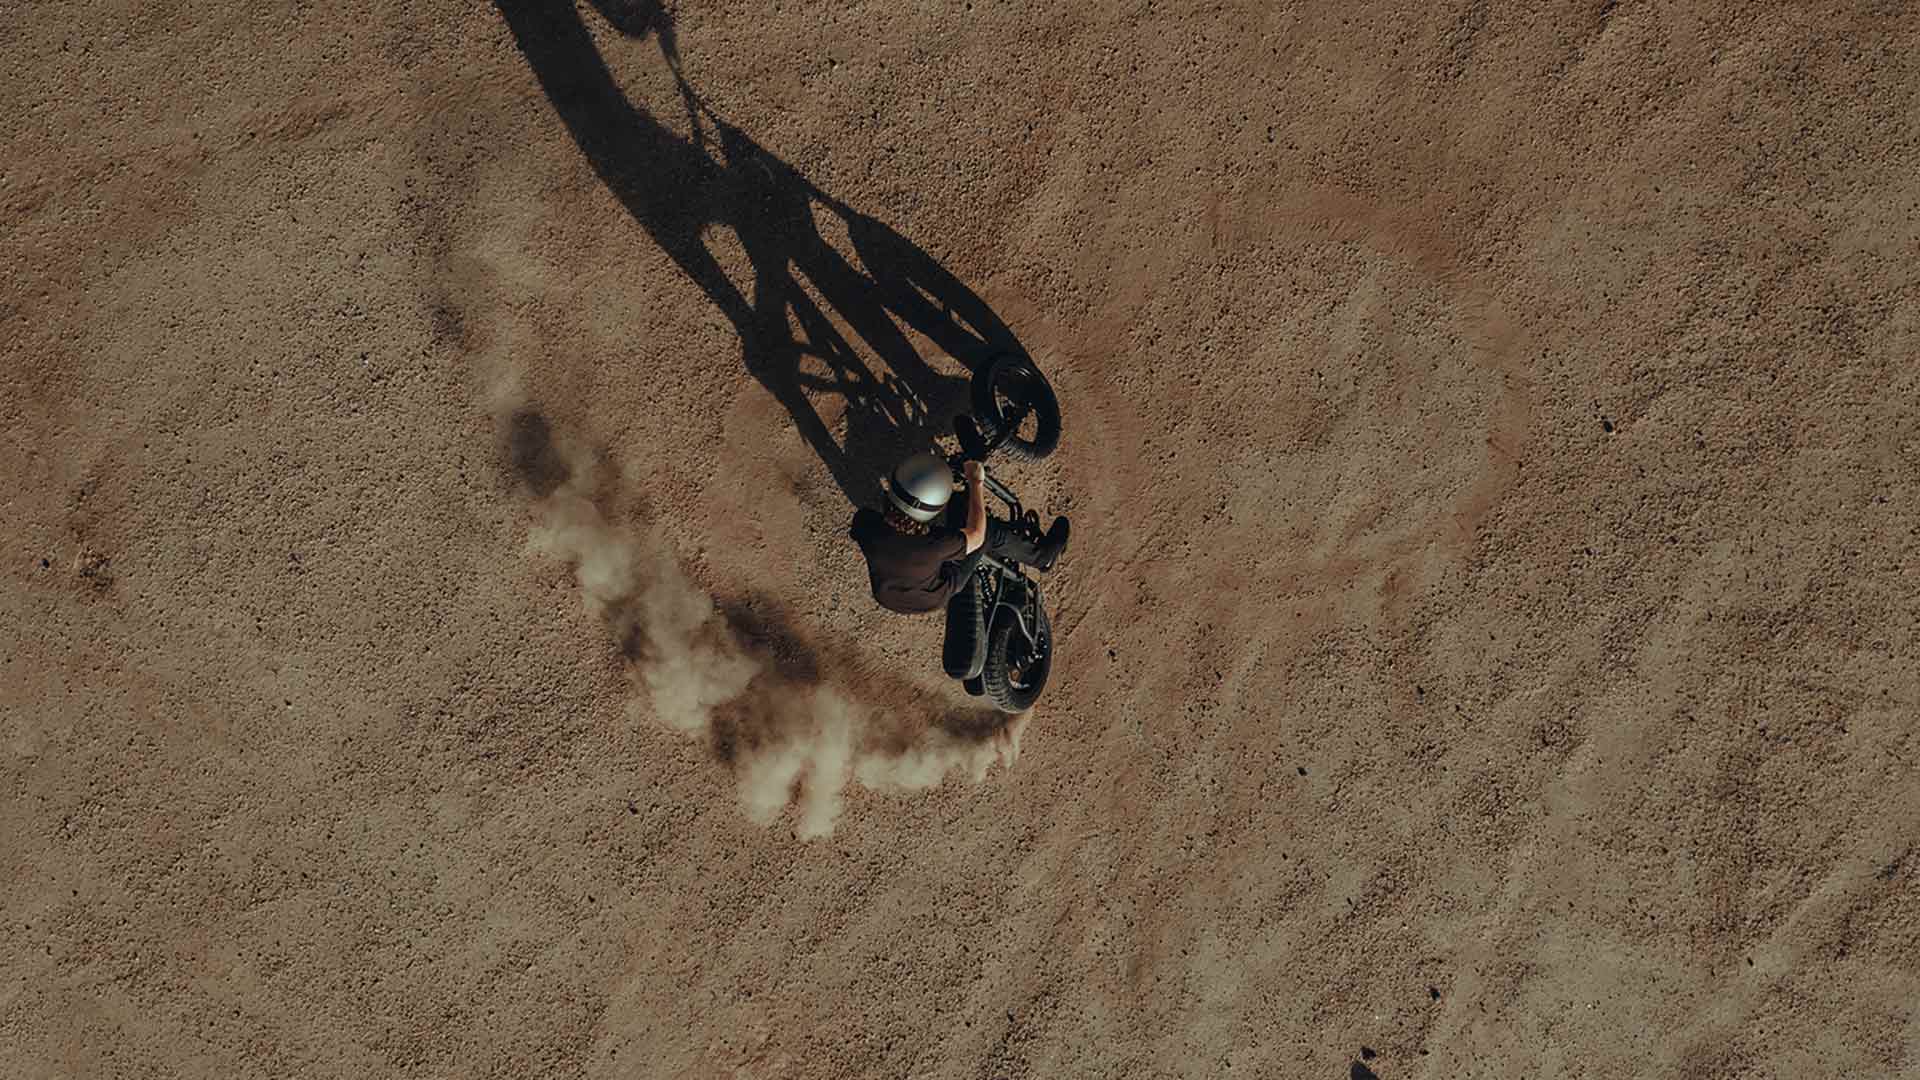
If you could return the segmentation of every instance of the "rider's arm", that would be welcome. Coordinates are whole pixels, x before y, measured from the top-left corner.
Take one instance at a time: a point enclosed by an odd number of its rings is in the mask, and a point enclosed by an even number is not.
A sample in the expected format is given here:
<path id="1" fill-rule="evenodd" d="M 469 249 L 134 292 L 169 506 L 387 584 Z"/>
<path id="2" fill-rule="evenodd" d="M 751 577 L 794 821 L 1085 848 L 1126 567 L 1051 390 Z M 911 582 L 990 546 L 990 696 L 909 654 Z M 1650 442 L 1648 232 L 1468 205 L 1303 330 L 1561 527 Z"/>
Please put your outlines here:
<path id="1" fill-rule="evenodd" d="M 978 463 L 969 462 L 965 471 L 968 484 L 966 521 L 962 532 L 965 542 L 965 553 L 970 555 L 985 544 L 987 530 L 987 520 L 982 468 Z"/>

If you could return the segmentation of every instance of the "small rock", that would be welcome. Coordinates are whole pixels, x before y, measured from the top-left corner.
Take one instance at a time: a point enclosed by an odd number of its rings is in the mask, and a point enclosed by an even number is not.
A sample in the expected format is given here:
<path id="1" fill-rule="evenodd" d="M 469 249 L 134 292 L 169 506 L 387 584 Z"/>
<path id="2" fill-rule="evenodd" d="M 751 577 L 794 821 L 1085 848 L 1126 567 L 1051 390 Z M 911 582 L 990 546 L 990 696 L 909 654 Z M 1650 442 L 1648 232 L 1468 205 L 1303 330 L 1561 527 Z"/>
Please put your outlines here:
<path id="1" fill-rule="evenodd" d="M 1610 419 L 1603 417 L 1601 421 L 1604 432 L 1609 434 L 1615 432 L 1615 426 Z"/>
<path id="2" fill-rule="evenodd" d="M 1360 1051 L 1363 1059 L 1368 1061 L 1372 1060 L 1377 1056 L 1376 1052 L 1370 1047 L 1362 1046 Z"/>

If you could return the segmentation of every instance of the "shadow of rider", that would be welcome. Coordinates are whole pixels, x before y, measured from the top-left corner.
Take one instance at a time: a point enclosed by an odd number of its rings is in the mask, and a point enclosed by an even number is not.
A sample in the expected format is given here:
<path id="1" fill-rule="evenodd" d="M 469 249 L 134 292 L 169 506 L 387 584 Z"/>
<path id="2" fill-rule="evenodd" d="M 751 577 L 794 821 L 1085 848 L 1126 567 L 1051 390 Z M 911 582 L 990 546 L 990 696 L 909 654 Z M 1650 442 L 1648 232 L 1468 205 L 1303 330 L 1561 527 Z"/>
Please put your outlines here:
<path id="1" fill-rule="evenodd" d="M 880 493 L 878 477 L 903 456 L 927 448 L 965 403 L 967 379 L 937 371 L 922 356 L 902 324 L 972 369 L 993 352 L 1020 348 L 1013 334 L 984 301 L 920 248 L 891 228 L 830 196 L 713 110 L 684 77 L 670 15 L 654 0 L 591 0 L 593 6 L 621 35 L 654 37 L 674 77 L 692 135 L 683 138 L 630 100 L 615 81 L 572 0 L 494 0 L 548 99 L 594 170 L 627 211 L 726 316 L 740 338 L 745 368 L 782 405 L 850 503 L 863 506 Z M 753 270 L 750 295 L 728 279 L 704 238 L 716 225 L 732 229 Z M 858 263 L 830 245 L 821 234 L 821 214 L 839 219 Z M 814 402 L 834 395 L 844 400 L 844 440 L 838 438 Z M 872 367 L 858 345 L 879 361 Z"/>

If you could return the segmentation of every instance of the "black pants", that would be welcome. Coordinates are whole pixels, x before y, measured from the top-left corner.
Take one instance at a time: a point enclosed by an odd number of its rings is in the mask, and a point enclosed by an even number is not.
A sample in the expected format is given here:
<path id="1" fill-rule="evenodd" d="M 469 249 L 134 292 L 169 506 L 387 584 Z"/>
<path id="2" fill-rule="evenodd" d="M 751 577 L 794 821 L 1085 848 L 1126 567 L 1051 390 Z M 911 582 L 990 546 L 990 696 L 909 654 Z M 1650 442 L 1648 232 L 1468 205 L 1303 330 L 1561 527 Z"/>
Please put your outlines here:
<path id="1" fill-rule="evenodd" d="M 981 550 L 1005 561 L 1016 562 L 1031 566 L 1037 565 L 1039 558 L 1039 546 L 1032 541 L 1018 534 L 1011 523 L 988 515 L 985 543 Z"/>
<path id="2" fill-rule="evenodd" d="M 1039 557 L 1039 545 L 1019 535 L 1011 523 L 990 514 L 987 517 L 985 541 L 981 549 L 963 559 L 970 573 L 979 566 L 984 552 L 1002 560 L 1033 566 L 1037 565 Z M 957 530 L 964 528 L 965 520 L 964 500 L 957 500 L 949 512 L 948 525 Z"/>
<path id="3" fill-rule="evenodd" d="M 986 556 L 991 555 L 1003 561 L 1019 563 L 1030 566 L 1037 566 L 1039 561 L 1039 547 L 1034 542 L 1019 535 L 1009 522 L 989 516 L 987 522 L 986 537 L 982 547 L 958 561 L 959 572 L 970 576 L 978 569 Z"/>

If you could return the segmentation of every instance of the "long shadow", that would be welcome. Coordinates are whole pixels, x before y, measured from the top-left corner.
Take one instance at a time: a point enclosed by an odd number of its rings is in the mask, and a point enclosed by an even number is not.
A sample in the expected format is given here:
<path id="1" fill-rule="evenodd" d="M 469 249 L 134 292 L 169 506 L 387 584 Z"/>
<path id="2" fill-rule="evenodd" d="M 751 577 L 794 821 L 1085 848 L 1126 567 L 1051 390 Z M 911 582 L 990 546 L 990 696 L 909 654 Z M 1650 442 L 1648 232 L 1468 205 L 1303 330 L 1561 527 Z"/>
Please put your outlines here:
<path id="1" fill-rule="evenodd" d="M 716 113 L 682 76 L 671 17 L 653 0 L 590 0 L 612 28 L 632 38 L 652 34 L 677 81 L 692 136 L 681 137 L 627 98 L 614 79 L 572 0 L 494 0 L 548 99 L 595 171 L 631 215 L 728 318 L 740 337 L 745 368 L 781 403 L 851 503 L 866 504 L 878 491 L 878 476 L 900 455 L 927 447 L 965 401 L 965 381 L 930 367 L 900 326 L 906 325 L 972 369 L 991 352 L 1020 348 L 1014 335 L 983 301 L 919 247 L 884 224 L 834 199 Z M 730 281 L 702 238 L 714 225 L 732 228 L 753 269 L 751 297 Z M 809 392 L 845 398 L 845 440 L 839 441 L 809 399 Z M 838 217 L 860 263 L 853 264 L 822 237 L 819 214 Z M 870 367 L 828 316 L 830 310 L 881 363 L 881 371 Z"/>

